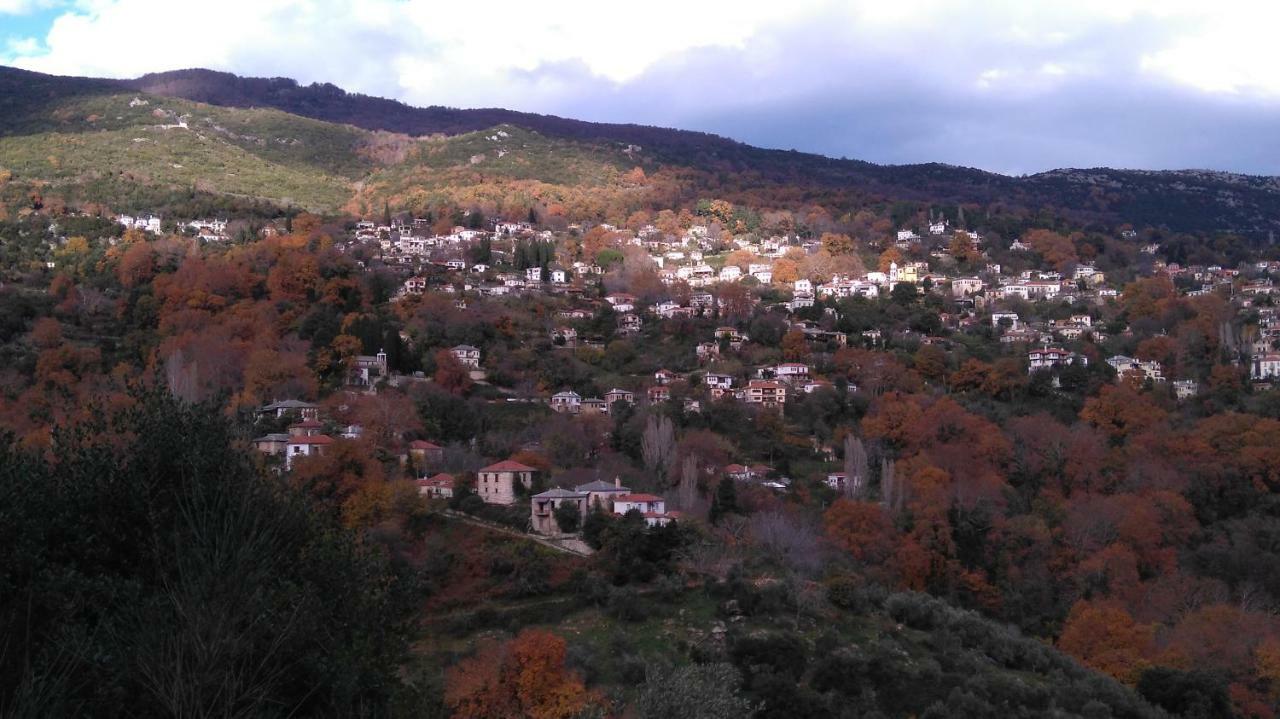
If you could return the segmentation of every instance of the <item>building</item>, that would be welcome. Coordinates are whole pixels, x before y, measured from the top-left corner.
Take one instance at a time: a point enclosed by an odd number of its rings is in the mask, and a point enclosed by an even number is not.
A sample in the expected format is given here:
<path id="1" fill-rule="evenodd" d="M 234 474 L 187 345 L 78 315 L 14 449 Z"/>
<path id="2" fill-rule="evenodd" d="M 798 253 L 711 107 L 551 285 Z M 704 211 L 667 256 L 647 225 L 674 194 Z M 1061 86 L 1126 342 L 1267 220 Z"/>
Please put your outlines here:
<path id="1" fill-rule="evenodd" d="M 728 374 L 714 373 L 707 373 L 704 378 L 704 382 L 709 389 L 711 396 L 717 398 L 733 390 L 734 377 Z"/>
<path id="2" fill-rule="evenodd" d="M 319 405 L 297 400 L 284 400 L 274 402 L 260 408 L 257 412 L 259 419 L 273 417 L 277 419 L 287 417 L 302 419 L 318 419 L 319 413 Z"/>
<path id="3" fill-rule="evenodd" d="M 984 284 L 981 279 L 974 277 L 962 277 L 951 280 L 951 288 L 953 297 L 964 297 L 972 295 L 982 291 Z"/>
<path id="4" fill-rule="evenodd" d="M 416 466 L 421 467 L 441 462 L 443 459 L 443 448 L 433 443 L 423 440 L 415 440 L 409 443 L 409 454 L 413 459 Z"/>
<path id="5" fill-rule="evenodd" d="M 759 405 L 774 408 L 779 408 L 785 403 L 787 390 L 786 385 L 781 382 L 770 380 L 751 380 L 744 391 L 743 398 L 746 403 Z"/>
<path id="6" fill-rule="evenodd" d="M 264 454 L 273 455 L 280 455 L 285 454 L 290 435 L 285 433 L 272 433 L 254 439 L 253 443 L 256 449 Z"/>
<path id="7" fill-rule="evenodd" d="M 453 497 L 456 480 L 451 474 L 439 473 L 428 478 L 421 478 L 416 481 L 420 495 L 434 499 L 447 499 Z"/>
<path id="8" fill-rule="evenodd" d="M 624 401 L 631 404 L 635 403 L 635 396 L 633 392 L 624 389 L 614 388 L 604 394 L 604 401 L 610 406 L 615 402 L 620 401 Z"/>
<path id="9" fill-rule="evenodd" d="M 619 515 L 624 515 L 632 510 L 640 512 L 644 516 L 647 526 L 663 526 L 670 522 L 672 517 L 666 513 L 665 501 L 662 497 L 651 494 L 636 493 L 634 494 L 622 494 L 613 498 L 613 513 Z"/>
<path id="10" fill-rule="evenodd" d="M 487 503 L 494 504 L 509 505 L 515 502 L 517 484 L 527 490 L 531 488 L 536 469 L 509 459 L 485 467 L 478 471 L 476 490 L 481 499 Z"/>
<path id="11" fill-rule="evenodd" d="M 348 375 L 348 385 L 363 387 L 373 386 L 378 380 L 387 375 L 387 354 L 381 350 L 374 356 L 357 355 Z"/>
<path id="12" fill-rule="evenodd" d="M 459 345 L 454 347 L 450 350 L 456 359 L 463 365 L 469 368 L 476 369 L 480 368 L 481 353 L 478 348 L 468 345 Z"/>
<path id="13" fill-rule="evenodd" d="M 1068 365 L 1077 362 L 1082 365 L 1087 365 L 1087 358 L 1083 356 L 1060 348 L 1044 347 L 1028 351 L 1028 372 L 1033 373 L 1042 369 L 1049 369 Z"/>
<path id="14" fill-rule="evenodd" d="M 291 435 L 286 445 L 286 469 L 292 469 L 295 459 L 313 456 L 322 456 L 334 440 L 324 434 L 306 434 L 302 435 Z"/>
<path id="15" fill-rule="evenodd" d="M 779 379 L 791 381 L 808 379 L 809 375 L 809 368 L 806 364 L 800 363 L 783 363 L 773 367 L 774 376 Z"/>
<path id="16" fill-rule="evenodd" d="M 581 409 L 582 401 L 582 397 L 575 392 L 571 391 L 562 391 L 552 396 L 550 400 L 550 406 L 553 411 L 564 413 L 577 414 Z"/>
<path id="17" fill-rule="evenodd" d="M 577 347 L 578 334 L 575 328 L 564 326 L 556 328 L 551 334 L 552 342 L 557 345 L 572 348 Z"/>
<path id="18" fill-rule="evenodd" d="M 1280 353 L 1269 352 L 1256 355 L 1253 357 L 1250 367 L 1250 375 L 1252 380 L 1265 380 L 1270 381 L 1280 376 Z"/>
<path id="19" fill-rule="evenodd" d="M 577 507 L 580 517 L 585 517 L 588 504 L 588 493 L 560 488 L 555 488 L 535 495 L 531 499 L 531 525 L 534 532 L 546 535 L 554 535 L 563 533 L 556 520 L 555 513 L 562 505 L 569 504 Z"/>
<path id="20" fill-rule="evenodd" d="M 1118 380 L 1122 379 L 1127 376 L 1135 376 L 1143 380 L 1150 380 L 1154 382 L 1164 382 L 1163 370 L 1159 362 L 1153 360 L 1141 361 L 1134 358 L 1121 355 L 1117 355 L 1106 359 L 1107 363 L 1118 373 Z"/>
<path id="21" fill-rule="evenodd" d="M 622 485 L 619 478 L 615 478 L 615 482 L 611 483 L 601 480 L 597 480 L 574 487 L 575 491 L 587 494 L 587 508 L 599 507 L 612 513 L 614 497 L 629 494 L 631 489 Z"/>

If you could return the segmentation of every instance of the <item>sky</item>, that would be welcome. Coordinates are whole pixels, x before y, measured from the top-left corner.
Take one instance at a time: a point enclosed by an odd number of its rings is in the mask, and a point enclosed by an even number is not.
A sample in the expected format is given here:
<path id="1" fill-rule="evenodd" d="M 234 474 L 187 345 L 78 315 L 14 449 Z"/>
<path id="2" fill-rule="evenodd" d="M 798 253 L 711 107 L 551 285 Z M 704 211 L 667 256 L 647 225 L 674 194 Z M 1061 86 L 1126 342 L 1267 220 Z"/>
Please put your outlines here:
<path id="1" fill-rule="evenodd" d="M 1280 17 L 1276 0 L 769 0 L 647 0 L 643 3 L 572 0 L 509 1 L 367 0 L 0 0 L 0 63 L 55 74 L 118 77 L 192 67 L 319 82 L 422 106 L 499 107 L 607 122 L 630 122 L 711 132 L 761 146 L 888 163 L 943 162 L 1020 175 L 1059 167 L 1198 168 L 1280 176 Z"/>

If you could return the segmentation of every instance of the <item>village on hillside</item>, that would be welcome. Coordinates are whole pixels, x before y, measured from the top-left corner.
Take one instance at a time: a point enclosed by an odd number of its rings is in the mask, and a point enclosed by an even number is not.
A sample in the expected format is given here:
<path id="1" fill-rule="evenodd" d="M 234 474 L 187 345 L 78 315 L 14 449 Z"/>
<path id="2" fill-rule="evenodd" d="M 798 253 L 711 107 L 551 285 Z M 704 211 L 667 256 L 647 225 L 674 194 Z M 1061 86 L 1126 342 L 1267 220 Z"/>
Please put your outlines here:
<path id="1" fill-rule="evenodd" d="M 879 264 L 866 269 L 845 235 L 734 235 L 715 222 L 693 221 L 675 233 L 646 222 L 630 229 L 606 224 L 571 224 L 555 232 L 524 221 L 496 221 L 439 234 L 430 219 L 399 217 L 387 222 L 357 221 L 334 246 L 363 270 L 399 277 L 392 303 L 411 303 L 439 295 L 461 314 L 480 304 L 540 296 L 554 299 L 558 312 L 544 318 L 546 347 L 555 352 L 605 354 L 616 340 L 634 340 L 661 323 L 687 321 L 683 328 L 703 328 L 676 370 L 663 367 L 587 394 L 582 386 L 500 387 L 491 402 L 543 403 L 556 413 L 597 422 L 639 405 L 676 407 L 680 413 L 697 413 L 710 403 L 737 402 L 755 411 L 783 413 L 789 404 L 818 393 L 881 392 L 850 380 L 857 349 L 911 348 L 925 364 L 933 351 L 980 340 L 999 356 L 986 372 L 974 364 L 974 384 L 1008 382 L 1000 373 L 1022 372 L 1029 381 L 1080 386 L 1092 372 L 1188 401 L 1200 392 L 1203 371 L 1165 366 L 1174 353 L 1156 337 L 1137 346 L 1135 356 L 1104 351 L 1133 334 L 1117 317 L 1130 289 L 1161 282 L 1182 297 L 1221 297 L 1252 330 L 1246 337 L 1224 324 L 1221 339 L 1232 363 L 1261 385 L 1280 377 L 1280 315 L 1270 301 L 1280 263 L 1261 261 L 1250 267 L 1184 266 L 1158 259 L 1159 244 L 1143 244 L 1122 282 L 1109 280 L 1110 273 L 1061 246 L 1062 236 L 1039 230 L 992 247 L 984 237 L 940 219 L 898 231 L 879 246 L 869 246 Z M 469 472 L 447 472 L 439 437 L 386 436 L 386 445 L 414 475 L 422 497 L 456 504 L 461 491 L 488 505 L 527 506 L 525 530 L 544 535 L 573 535 L 592 510 L 619 515 L 637 511 L 650 526 L 666 524 L 682 515 L 663 495 L 631 490 L 614 476 L 565 483 L 513 458 L 500 457 Z M 326 415 L 318 397 L 279 397 L 259 410 L 260 423 L 278 428 L 253 440 L 283 471 L 345 439 L 361 438 L 362 425 Z M 352 396 L 435 381 L 423 372 L 397 372 L 381 347 L 376 353 L 350 355 L 342 391 Z M 747 456 L 693 470 L 694 477 L 719 476 L 777 493 L 791 492 L 794 477 L 778 471 L 744 445 Z M 866 490 L 868 472 L 839 464 L 837 447 L 813 437 L 814 451 L 828 463 L 816 479 L 836 493 L 857 497 Z M 928 307 L 905 328 L 842 315 L 846 300 L 871 304 L 881 299 Z M 467 383 L 491 384 L 487 349 L 463 343 L 446 348 Z M 226 219 L 194 219 L 174 228 L 205 243 L 231 243 Z M 118 216 L 123 227 L 159 235 L 160 218 Z M 751 336 L 763 316 L 769 337 Z M 270 224 L 259 231 L 261 237 L 286 231 Z M 1121 240 L 1137 241 L 1136 231 L 1121 229 Z M 760 360 L 757 344 L 775 349 Z M 402 332 L 409 347 L 419 339 Z"/>

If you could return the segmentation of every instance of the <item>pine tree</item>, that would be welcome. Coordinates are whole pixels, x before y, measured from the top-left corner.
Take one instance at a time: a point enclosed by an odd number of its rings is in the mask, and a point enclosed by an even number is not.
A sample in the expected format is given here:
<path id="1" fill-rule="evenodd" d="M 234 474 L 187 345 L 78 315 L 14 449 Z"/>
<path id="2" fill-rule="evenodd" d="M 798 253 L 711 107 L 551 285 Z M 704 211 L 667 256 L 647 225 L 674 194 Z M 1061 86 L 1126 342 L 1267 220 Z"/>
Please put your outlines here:
<path id="1" fill-rule="evenodd" d="M 720 481 L 710 508 L 709 519 L 714 525 L 724 516 L 730 514 L 739 514 L 737 500 L 735 480 L 729 478 L 725 478 Z"/>

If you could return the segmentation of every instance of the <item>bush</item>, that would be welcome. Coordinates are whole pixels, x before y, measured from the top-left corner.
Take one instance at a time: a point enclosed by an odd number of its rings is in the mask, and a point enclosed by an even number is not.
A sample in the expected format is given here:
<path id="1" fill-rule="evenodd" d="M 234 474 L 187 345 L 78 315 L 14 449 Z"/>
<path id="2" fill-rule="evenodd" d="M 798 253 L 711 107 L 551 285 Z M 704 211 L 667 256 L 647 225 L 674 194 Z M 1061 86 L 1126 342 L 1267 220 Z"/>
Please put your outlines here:
<path id="1" fill-rule="evenodd" d="M 765 671 L 797 681 L 804 673 L 808 662 L 807 649 L 803 640 L 798 635 L 788 632 L 741 637 L 734 640 L 730 650 L 731 659 L 735 666 L 749 678 L 757 673 Z"/>
<path id="2" fill-rule="evenodd" d="M 751 715 L 754 707 L 737 691 L 742 679 L 733 666 L 721 663 L 680 667 L 667 672 L 654 671 L 640 687 L 632 707 L 640 719 L 671 719 L 676 716 L 685 719 L 739 719 Z"/>

